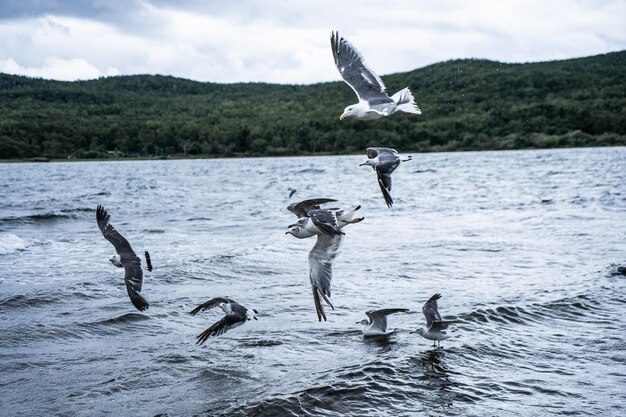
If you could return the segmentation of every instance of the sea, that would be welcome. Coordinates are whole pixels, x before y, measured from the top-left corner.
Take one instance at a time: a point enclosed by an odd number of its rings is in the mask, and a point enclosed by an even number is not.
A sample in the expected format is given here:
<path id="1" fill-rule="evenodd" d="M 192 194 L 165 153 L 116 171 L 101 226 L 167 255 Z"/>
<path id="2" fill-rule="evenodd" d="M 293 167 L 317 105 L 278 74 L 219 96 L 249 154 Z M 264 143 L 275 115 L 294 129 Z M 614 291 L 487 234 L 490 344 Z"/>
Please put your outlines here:
<path id="1" fill-rule="evenodd" d="M 416 154 L 393 173 L 393 208 L 385 206 L 373 169 L 362 164 L 366 155 L 257 158 L 0 164 L 0 415 L 9 416 L 626 416 L 626 276 L 619 272 L 626 263 L 626 147 Z M 362 222 L 345 227 L 342 247 L 333 264 L 331 307 L 326 307 L 327 321 L 317 321 L 309 279 L 308 254 L 317 238 L 299 239 L 284 233 L 297 218 L 285 208 L 292 202 L 321 197 L 337 199 L 336 207 L 361 207 Z M 111 215 L 110 223 L 127 238 L 136 253 L 150 252 L 154 271 L 145 273 L 142 293 L 151 304 L 147 312 L 136 311 L 127 296 L 122 271 L 107 261 L 115 249 L 102 235 L 95 221 L 96 205 L 103 205 Z M 224 315 L 218 308 L 191 317 L 192 308 L 214 297 L 228 297 L 258 311 L 258 318 L 197 346 L 195 337 Z M 443 318 L 455 321 L 440 349 L 415 331 L 425 323 L 421 306 L 434 293 L 440 293 L 439 310 Z M 364 339 L 359 323 L 366 311 L 381 308 L 408 308 L 409 312 L 388 317 L 393 332 L 388 338 Z"/>

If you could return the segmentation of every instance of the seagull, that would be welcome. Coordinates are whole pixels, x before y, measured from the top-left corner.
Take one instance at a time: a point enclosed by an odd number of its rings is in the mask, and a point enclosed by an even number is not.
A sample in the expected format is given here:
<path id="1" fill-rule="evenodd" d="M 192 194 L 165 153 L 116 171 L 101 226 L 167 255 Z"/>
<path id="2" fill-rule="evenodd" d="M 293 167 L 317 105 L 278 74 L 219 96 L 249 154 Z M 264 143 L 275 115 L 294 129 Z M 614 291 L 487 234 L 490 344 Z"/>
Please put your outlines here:
<path id="1" fill-rule="evenodd" d="M 198 306 L 189 313 L 195 316 L 198 312 L 208 310 L 216 307 L 220 307 L 226 315 L 223 318 L 212 325 L 198 336 L 196 344 L 202 344 L 210 337 L 220 336 L 229 330 L 239 326 L 252 319 L 257 320 L 256 314 L 258 314 L 257 310 L 247 308 L 228 298 L 218 297 L 210 300 Z"/>
<path id="2" fill-rule="evenodd" d="M 387 309 L 371 310 L 366 312 L 368 319 L 363 319 L 355 324 L 363 324 L 362 332 L 365 337 L 372 336 L 386 336 L 392 333 L 394 330 L 387 331 L 387 316 L 391 314 L 410 311 L 409 309 L 397 308 Z"/>
<path id="3" fill-rule="evenodd" d="M 290 231 L 285 232 L 291 234 L 301 239 L 310 237 L 316 234 L 317 226 L 314 225 L 316 220 L 311 219 L 312 224 L 307 220 L 310 219 L 309 212 L 315 211 L 314 216 L 317 220 L 320 215 L 320 206 L 329 202 L 334 202 L 337 200 L 323 198 L 311 199 L 291 204 L 286 208 L 294 213 L 299 219 L 299 221 L 289 226 Z M 332 215 L 328 215 L 331 222 L 336 221 L 339 230 L 349 224 L 354 224 L 364 220 L 364 217 L 354 218 L 355 214 L 362 206 L 358 205 L 352 209 L 347 210 L 339 208 L 324 209 L 331 211 L 336 219 L 332 219 Z"/>
<path id="4" fill-rule="evenodd" d="M 441 299 L 441 294 L 436 293 L 425 303 L 422 309 L 424 315 L 426 319 L 426 326 L 422 328 L 417 329 L 418 334 L 429 340 L 433 340 L 433 347 L 435 347 L 435 340 L 440 347 L 440 342 L 450 337 L 445 331 L 451 323 L 455 321 L 446 321 L 442 319 L 438 310 L 437 300 Z"/>
<path id="5" fill-rule="evenodd" d="M 344 233 L 340 231 L 336 213 L 332 210 L 328 209 L 315 209 L 308 212 L 306 217 L 300 217 L 296 223 L 289 225 L 286 234 L 291 234 L 301 239 L 322 233 L 332 236 L 335 235 L 343 235 Z"/>
<path id="6" fill-rule="evenodd" d="M 140 293 L 142 289 L 143 277 L 143 272 L 140 259 L 133 250 L 129 243 L 109 222 L 110 216 L 105 208 L 98 204 L 96 211 L 96 217 L 97 223 L 104 237 L 115 246 L 117 253 L 108 260 L 117 267 L 122 267 L 126 270 L 124 277 L 128 294 L 134 306 L 140 311 L 146 311 L 149 307 L 149 303 Z M 145 254 L 149 270 L 153 270 L 149 255 L 146 250 Z"/>
<path id="7" fill-rule="evenodd" d="M 338 201 L 333 199 L 327 198 L 317 198 L 315 199 L 310 199 L 304 200 L 296 203 L 292 203 L 286 208 L 290 211 L 295 214 L 298 218 L 303 217 L 308 217 L 308 212 L 312 210 L 319 209 L 321 205 L 332 202 Z"/>
<path id="8" fill-rule="evenodd" d="M 301 239 L 316 234 L 317 238 L 316 242 L 309 254 L 309 276 L 312 288 L 314 302 L 319 322 L 323 319 L 328 321 L 321 303 L 321 297 L 333 310 L 334 308 L 329 299 L 331 293 L 330 288 L 332 277 L 332 263 L 339 251 L 344 233 L 338 229 L 337 220 L 334 212 L 326 209 L 315 209 L 308 212 L 309 217 L 301 217 L 296 224 L 292 225 L 286 233 Z"/>
<path id="9" fill-rule="evenodd" d="M 331 32 L 331 47 L 335 63 L 343 79 L 354 91 L 359 99 L 358 103 L 346 107 L 339 120 L 352 117 L 362 120 L 373 120 L 399 112 L 411 114 L 421 114 L 420 110 L 416 105 L 412 94 L 408 87 L 396 93 L 390 98 L 386 92 L 386 88 L 380 77 L 365 64 L 362 56 L 356 48 L 344 38 L 339 36 L 338 32 Z"/>
<path id="10" fill-rule="evenodd" d="M 412 160 L 412 156 L 408 156 L 407 159 L 402 160 L 396 150 L 389 148 L 371 147 L 366 150 L 368 160 L 358 166 L 369 165 L 376 171 L 378 182 L 386 204 L 390 209 L 394 203 L 390 193 L 392 186 L 392 182 L 391 175 L 400 164 L 402 162 L 406 162 Z"/>

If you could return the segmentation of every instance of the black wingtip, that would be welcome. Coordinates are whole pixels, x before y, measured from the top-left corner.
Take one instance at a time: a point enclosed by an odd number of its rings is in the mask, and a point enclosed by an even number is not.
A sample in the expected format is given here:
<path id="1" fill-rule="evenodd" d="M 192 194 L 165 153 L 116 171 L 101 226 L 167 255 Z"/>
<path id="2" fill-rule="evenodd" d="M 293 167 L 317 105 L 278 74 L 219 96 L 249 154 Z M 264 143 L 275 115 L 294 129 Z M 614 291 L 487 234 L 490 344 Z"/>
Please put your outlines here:
<path id="1" fill-rule="evenodd" d="M 438 300 L 442 297 L 440 293 L 435 293 L 435 294 L 431 296 L 427 302 L 437 301 Z"/>
<path id="2" fill-rule="evenodd" d="M 320 299 L 320 294 L 317 289 L 317 288 L 313 287 L 312 290 L 313 290 L 313 294 L 314 302 L 318 319 L 319 322 L 321 322 L 323 317 L 324 321 L 328 320 L 327 319 L 322 305 Z"/>
<path id="3" fill-rule="evenodd" d="M 152 272 L 153 268 L 151 261 L 151 258 L 149 252 L 146 250 L 144 253 L 145 258 L 146 262 L 146 267 L 149 272 Z"/>
<path id="4" fill-rule="evenodd" d="M 137 292 L 133 290 L 129 290 L 129 294 L 132 304 L 134 305 L 136 309 L 143 312 L 143 311 L 148 310 L 149 306 L 149 304 L 147 300 Z"/>
<path id="5" fill-rule="evenodd" d="M 393 204 L 393 200 L 388 189 L 384 186 L 383 182 L 379 178 L 378 182 L 385 202 L 388 207 L 388 208 L 392 208 Z"/>

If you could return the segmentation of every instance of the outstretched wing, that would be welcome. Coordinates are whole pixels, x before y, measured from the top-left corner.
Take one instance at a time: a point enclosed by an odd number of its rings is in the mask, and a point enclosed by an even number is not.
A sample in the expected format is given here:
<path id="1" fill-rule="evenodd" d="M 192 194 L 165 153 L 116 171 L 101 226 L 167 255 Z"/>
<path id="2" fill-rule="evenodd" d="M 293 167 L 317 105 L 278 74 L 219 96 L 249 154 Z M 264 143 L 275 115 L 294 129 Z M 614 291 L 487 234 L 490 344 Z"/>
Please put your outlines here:
<path id="1" fill-rule="evenodd" d="M 297 203 L 293 203 L 288 206 L 287 209 L 295 214 L 298 218 L 305 217 L 309 217 L 308 212 L 312 210 L 319 209 L 321 205 L 331 202 L 336 202 L 337 200 L 326 198 L 318 198 L 316 199 L 310 199 L 301 201 Z"/>
<path id="2" fill-rule="evenodd" d="M 133 304 L 139 311 L 143 311 L 149 309 L 149 303 L 140 293 L 142 289 L 143 277 L 143 272 L 139 258 L 137 257 L 133 260 L 122 262 L 125 270 L 125 282 L 128 294 Z"/>
<path id="3" fill-rule="evenodd" d="M 149 252 L 146 250 L 144 253 L 145 258 L 146 262 L 146 269 L 150 272 L 152 272 L 153 268 L 151 261 L 151 258 Z"/>
<path id="4" fill-rule="evenodd" d="M 385 332 L 387 328 L 387 316 L 391 314 L 403 312 L 408 312 L 410 309 L 396 308 L 372 310 L 366 312 L 366 314 L 370 320 L 372 327 L 379 329 L 383 332 Z"/>
<path id="5" fill-rule="evenodd" d="M 104 237 L 110 242 L 111 242 L 120 256 L 123 264 L 126 256 L 127 258 L 137 257 L 129 243 L 109 222 L 110 216 L 105 208 L 98 204 L 96 211 L 96 217 L 97 223 Z"/>
<path id="6" fill-rule="evenodd" d="M 120 256 L 122 264 L 125 270 L 125 282 L 128 294 L 132 303 L 140 312 L 149 309 L 149 303 L 140 293 L 142 289 L 143 279 L 143 271 L 141 266 L 141 262 L 126 239 L 109 223 L 110 216 L 104 207 L 98 205 L 96 211 L 96 217 L 97 223 L 104 237 L 111 242 Z"/>
<path id="7" fill-rule="evenodd" d="M 324 233 L 330 235 L 342 235 L 343 233 L 338 228 L 337 220 L 335 212 L 331 210 L 321 209 L 316 209 L 318 210 L 313 210 L 308 213 L 311 220 L 316 227 Z"/>
<path id="8" fill-rule="evenodd" d="M 429 326 L 429 330 L 437 330 L 439 331 L 444 330 L 448 328 L 450 324 L 455 323 L 455 321 L 450 321 L 442 320 L 440 321 L 433 321 L 431 325 Z"/>
<path id="9" fill-rule="evenodd" d="M 422 309 L 424 315 L 426 319 L 426 323 L 427 327 L 431 326 L 433 322 L 442 321 L 442 319 L 439 313 L 438 308 L 437 300 L 441 298 L 441 294 L 436 293 L 425 303 Z"/>
<path id="10" fill-rule="evenodd" d="M 309 255 L 310 280 L 313 290 L 314 300 L 319 322 L 322 318 L 326 319 L 323 308 L 320 301 L 320 296 L 334 309 L 329 299 L 331 292 L 332 270 L 332 263 L 339 251 L 343 237 L 339 235 L 330 236 L 325 234 L 318 235 L 316 243 L 311 250 Z"/>
<path id="11" fill-rule="evenodd" d="M 379 186 L 385 202 L 388 207 L 391 208 L 393 204 L 393 199 L 390 193 L 391 186 L 392 184 L 391 175 L 387 174 L 382 174 L 377 169 L 377 177 Z"/>
<path id="12" fill-rule="evenodd" d="M 214 308 L 220 305 L 220 304 L 224 304 L 233 302 L 234 301 L 227 298 L 221 297 L 217 297 L 212 299 L 211 299 L 204 303 L 194 308 L 190 313 L 192 315 L 196 315 L 198 312 L 203 311 Z"/>
<path id="13" fill-rule="evenodd" d="M 224 317 L 220 320 L 212 325 L 198 336 L 196 344 L 202 344 L 210 337 L 220 336 L 229 330 L 234 328 L 246 322 L 246 317 L 236 314 L 229 314 Z"/>
<path id="14" fill-rule="evenodd" d="M 363 57 L 355 47 L 345 39 L 339 37 L 338 32 L 331 32 L 331 47 L 335 63 L 343 79 L 355 92 L 359 99 L 369 102 L 371 104 L 380 104 L 393 101 L 385 92 L 385 86 L 380 77 L 367 67 L 364 62 Z"/>

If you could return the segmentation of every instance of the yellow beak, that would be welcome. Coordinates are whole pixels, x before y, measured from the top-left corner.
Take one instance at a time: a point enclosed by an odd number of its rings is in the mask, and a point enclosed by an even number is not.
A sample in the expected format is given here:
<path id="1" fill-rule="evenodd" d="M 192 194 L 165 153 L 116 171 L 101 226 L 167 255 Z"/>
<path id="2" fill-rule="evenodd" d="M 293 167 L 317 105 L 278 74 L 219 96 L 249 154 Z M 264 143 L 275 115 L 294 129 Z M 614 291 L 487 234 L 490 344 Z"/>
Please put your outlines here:
<path id="1" fill-rule="evenodd" d="M 345 113 L 341 114 L 343 115 L 340 115 L 339 119 L 342 120 L 347 117 Z"/>

